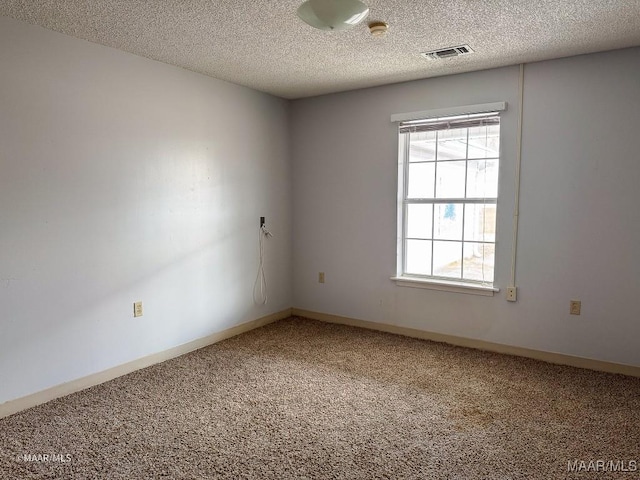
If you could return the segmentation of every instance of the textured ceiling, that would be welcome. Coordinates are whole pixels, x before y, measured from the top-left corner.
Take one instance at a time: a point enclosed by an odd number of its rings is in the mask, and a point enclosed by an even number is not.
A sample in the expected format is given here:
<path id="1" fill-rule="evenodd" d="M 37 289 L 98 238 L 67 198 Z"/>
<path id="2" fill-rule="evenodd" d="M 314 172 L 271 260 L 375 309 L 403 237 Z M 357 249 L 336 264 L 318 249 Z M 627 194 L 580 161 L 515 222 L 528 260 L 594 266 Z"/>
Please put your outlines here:
<path id="1" fill-rule="evenodd" d="M 297 98 L 358 88 L 606 50 L 640 45 L 640 0 L 364 0 L 370 8 L 370 15 L 363 23 L 350 30 L 337 32 L 315 30 L 298 19 L 295 12 L 302 0 L 0 0 L 0 15 L 15 18 L 53 30 L 287 98 Z M 477 53 L 452 59 L 429 61 L 419 56 L 420 52 L 468 43 Z M 374 38 L 368 32 L 366 22 L 382 19 L 390 25 L 389 33 L 384 38 Z"/>

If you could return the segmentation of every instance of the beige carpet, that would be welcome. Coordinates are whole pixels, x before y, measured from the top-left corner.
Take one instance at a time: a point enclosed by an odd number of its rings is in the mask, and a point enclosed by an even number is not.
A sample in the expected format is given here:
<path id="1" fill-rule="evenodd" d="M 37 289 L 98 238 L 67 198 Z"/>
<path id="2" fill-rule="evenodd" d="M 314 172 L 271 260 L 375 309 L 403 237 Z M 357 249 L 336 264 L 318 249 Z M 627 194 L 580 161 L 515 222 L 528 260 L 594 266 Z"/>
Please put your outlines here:
<path id="1" fill-rule="evenodd" d="M 75 478 L 83 479 L 210 478 L 487 479 L 640 478 L 640 379 L 599 373 L 347 327 L 294 318 L 268 326 L 107 383 L 0 420 L 0 479 Z M 637 472 L 609 472 L 602 469 L 631 469 L 638 461 Z M 568 473 L 568 462 L 581 469 Z"/>

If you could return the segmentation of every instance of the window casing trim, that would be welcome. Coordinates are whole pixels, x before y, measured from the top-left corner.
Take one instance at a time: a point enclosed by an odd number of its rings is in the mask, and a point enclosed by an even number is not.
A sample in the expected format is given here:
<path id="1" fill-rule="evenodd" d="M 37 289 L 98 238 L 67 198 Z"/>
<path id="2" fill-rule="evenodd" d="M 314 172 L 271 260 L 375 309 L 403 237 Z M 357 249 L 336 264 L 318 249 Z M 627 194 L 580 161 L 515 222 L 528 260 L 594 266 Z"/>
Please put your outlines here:
<path id="1" fill-rule="evenodd" d="M 421 111 L 395 114 L 391 115 L 391 121 L 392 123 L 443 117 L 463 115 L 468 115 L 491 112 L 495 111 L 498 112 L 507 110 L 507 102 L 497 102 L 482 104 L 462 106 L 438 109 L 433 109 Z"/>
<path id="2" fill-rule="evenodd" d="M 399 286 L 406 287 L 420 288 L 441 291 L 470 294 L 484 296 L 492 296 L 501 290 L 497 287 L 480 284 L 476 284 L 468 282 L 456 281 L 434 278 L 427 278 L 405 275 L 407 276 L 396 276 L 389 278 Z"/>
<path id="3" fill-rule="evenodd" d="M 483 281 L 449 279 L 435 276 L 423 276 L 409 273 L 405 273 L 407 231 L 406 216 L 408 181 L 407 167 L 408 163 L 408 145 L 403 142 L 398 141 L 398 177 L 399 183 L 397 205 L 397 275 L 390 278 L 399 286 L 430 289 L 444 291 L 474 294 L 486 296 L 492 296 L 501 290 L 495 286 L 495 279 L 490 283 Z M 507 109 L 507 102 L 496 102 L 492 103 L 430 110 L 400 114 L 391 115 L 392 122 L 409 122 L 450 117 L 488 113 L 498 113 Z M 481 204 L 492 203 L 497 206 L 497 198 L 484 198 L 480 199 L 466 198 L 462 199 L 438 199 L 434 198 L 424 199 L 413 198 L 411 203 L 427 203 L 431 204 L 446 203 L 451 203 L 456 200 L 460 203 L 470 204 L 475 203 Z M 492 244 L 497 245 L 496 238 Z M 410 133 L 409 129 L 404 133 Z M 498 158 L 502 157 L 501 153 Z"/>

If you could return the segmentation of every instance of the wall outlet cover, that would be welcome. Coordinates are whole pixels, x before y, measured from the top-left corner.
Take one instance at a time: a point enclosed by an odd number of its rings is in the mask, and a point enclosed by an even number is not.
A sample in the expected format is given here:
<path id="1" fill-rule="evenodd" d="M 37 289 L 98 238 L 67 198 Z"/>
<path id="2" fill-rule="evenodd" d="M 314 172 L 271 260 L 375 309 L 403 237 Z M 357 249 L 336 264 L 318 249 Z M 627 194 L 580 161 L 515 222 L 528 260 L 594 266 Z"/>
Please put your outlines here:
<path id="1" fill-rule="evenodd" d="M 573 315 L 580 315 L 581 313 L 581 301 L 577 300 L 571 300 L 570 303 L 570 314 Z"/>

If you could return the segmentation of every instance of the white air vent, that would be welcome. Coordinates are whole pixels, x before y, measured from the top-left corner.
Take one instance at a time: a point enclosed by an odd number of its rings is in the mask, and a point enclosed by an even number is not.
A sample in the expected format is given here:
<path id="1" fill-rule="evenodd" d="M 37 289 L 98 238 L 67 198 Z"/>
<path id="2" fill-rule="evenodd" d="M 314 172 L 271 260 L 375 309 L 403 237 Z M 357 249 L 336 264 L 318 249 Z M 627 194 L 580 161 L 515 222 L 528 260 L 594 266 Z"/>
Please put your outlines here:
<path id="1" fill-rule="evenodd" d="M 456 57 L 461 55 L 465 55 L 473 53 L 473 50 L 467 45 L 462 45 L 460 46 L 453 47 L 426 52 L 421 53 L 422 56 L 430 60 L 435 60 Z"/>

